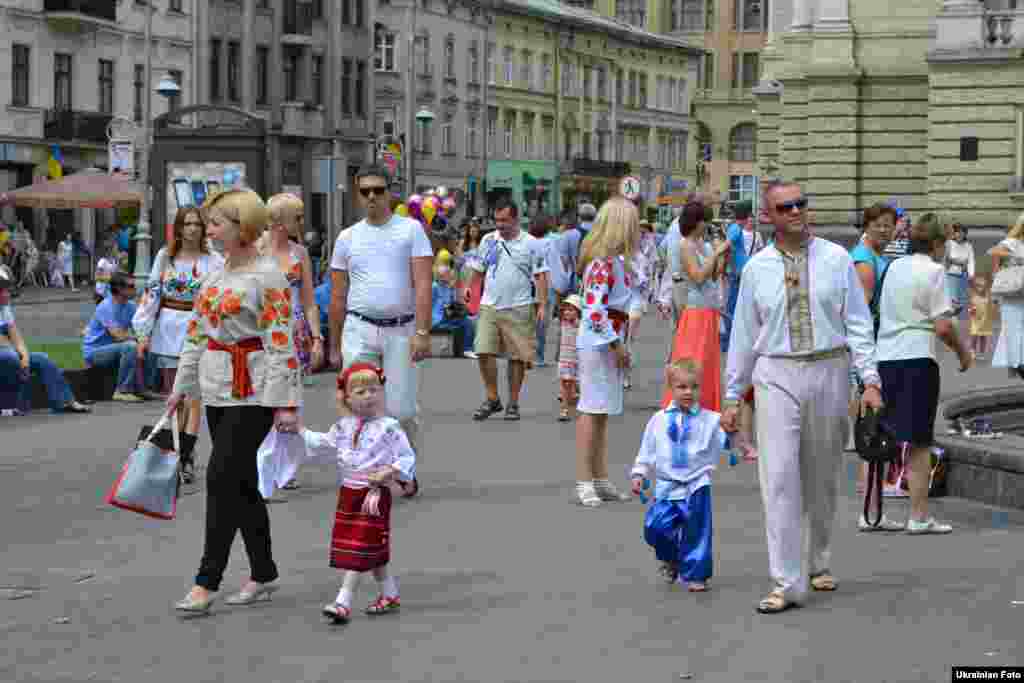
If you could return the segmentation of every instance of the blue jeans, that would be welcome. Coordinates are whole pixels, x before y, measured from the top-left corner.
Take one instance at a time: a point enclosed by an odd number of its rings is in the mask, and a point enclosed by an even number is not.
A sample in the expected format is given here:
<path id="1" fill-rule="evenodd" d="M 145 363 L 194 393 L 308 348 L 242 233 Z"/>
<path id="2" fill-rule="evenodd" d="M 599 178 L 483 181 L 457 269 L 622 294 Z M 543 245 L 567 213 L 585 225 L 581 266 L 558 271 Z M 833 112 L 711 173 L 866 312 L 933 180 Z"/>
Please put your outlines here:
<path id="1" fill-rule="evenodd" d="M 0 353 L 0 393 L 3 397 L 0 401 L 0 408 L 18 408 L 25 411 L 31 410 L 32 396 L 32 386 L 31 379 L 26 380 L 20 372 L 20 358 L 13 348 L 1 348 Z M 46 390 L 49 404 L 52 411 L 59 412 L 75 399 L 61 371 L 49 358 L 45 353 L 30 353 L 30 371 L 39 377 Z"/>
<path id="2" fill-rule="evenodd" d="M 475 321 L 467 317 L 459 319 L 444 319 L 439 324 L 434 326 L 432 329 L 446 331 L 461 332 L 463 344 L 462 353 L 472 352 L 474 348 L 475 334 Z"/>
<path id="3" fill-rule="evenodd" d="M 537 360 L 541 363 L 545 362 L 546 341 L 547 333 L 557 295 L 555 290 L 549 289 L 544 319 L 537 321 L 536 329 L 537 343 Z"/>
<path id="4" fill-rule="evenodd" d="M 150 387 L 156 386 L 157 368 L 152 354 L 146 354 L 143 370 L 143 376 L 144 386 L 138 386 L 136 374 L 137 356 L 137 347 L 135 341 L 124 341 L 99 348 L 93 351 L 85 360 L 94 367 L 107 368 L 117 368 L 118 376 L 116 391 L 126 393 L 135 393 L 140 392 Z"/>

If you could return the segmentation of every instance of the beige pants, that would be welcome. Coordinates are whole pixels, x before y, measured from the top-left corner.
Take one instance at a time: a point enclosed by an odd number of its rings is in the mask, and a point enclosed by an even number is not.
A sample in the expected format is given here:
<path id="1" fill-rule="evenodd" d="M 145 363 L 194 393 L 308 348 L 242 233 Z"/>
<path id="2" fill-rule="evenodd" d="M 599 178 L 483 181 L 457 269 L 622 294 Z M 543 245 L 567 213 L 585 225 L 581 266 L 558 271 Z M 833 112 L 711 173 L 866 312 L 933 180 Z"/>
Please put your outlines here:
<path id="1" fill-rule="evenodd" d="M 755 419 L 759 456 L 759 473 L 765 516 L 771 575 L 775 589 L 783 592 L 790 601 L 801 602 L 809 590 L 809 577 L 829 571 L 831 537 L 835 516 L 843 449 L 847 433 L 847 411 L 849 395 L 849 357 L 844 355 L 837 358 L 812 362 L 762 357 L 757 360 L 753 375 L 756 408 Z"/>

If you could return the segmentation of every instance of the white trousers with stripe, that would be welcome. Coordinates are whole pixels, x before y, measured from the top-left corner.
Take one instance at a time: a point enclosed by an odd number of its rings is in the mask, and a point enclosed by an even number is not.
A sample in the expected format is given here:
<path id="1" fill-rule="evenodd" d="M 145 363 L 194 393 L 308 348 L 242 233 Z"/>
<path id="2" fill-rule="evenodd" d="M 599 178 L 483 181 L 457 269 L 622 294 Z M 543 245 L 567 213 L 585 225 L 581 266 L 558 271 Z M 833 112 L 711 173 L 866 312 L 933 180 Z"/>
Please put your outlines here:
<path id="1" fill-rule="evenodd" d="M 815 362 L 762 357 L 757 360 L 753 376 L 756 412 L 755 422 L 759 447 L 759 475 L 765 513 L 766 531 L 774 589 L 782 591 L 791 602 L 802 602 L 809 590 L 809 577 L 830 570 L 830 545 L 835 516 L 843 449 L 848 431 L 849 357 L 845 355 Z"/>

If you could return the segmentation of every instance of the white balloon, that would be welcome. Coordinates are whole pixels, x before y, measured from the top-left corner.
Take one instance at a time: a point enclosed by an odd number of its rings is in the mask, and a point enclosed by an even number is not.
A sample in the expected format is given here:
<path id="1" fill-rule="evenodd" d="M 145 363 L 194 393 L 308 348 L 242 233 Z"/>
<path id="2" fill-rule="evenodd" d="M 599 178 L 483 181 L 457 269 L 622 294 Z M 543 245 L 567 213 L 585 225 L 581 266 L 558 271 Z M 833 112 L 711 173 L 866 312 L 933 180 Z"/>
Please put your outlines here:
<path id="1" fill-rule="evenodd" d="M 446 197 L 448 194 L 448 189 L 444 186 L 439 186 L 436 191 L 437 195 L 438 196 L 442 198 Z"/>

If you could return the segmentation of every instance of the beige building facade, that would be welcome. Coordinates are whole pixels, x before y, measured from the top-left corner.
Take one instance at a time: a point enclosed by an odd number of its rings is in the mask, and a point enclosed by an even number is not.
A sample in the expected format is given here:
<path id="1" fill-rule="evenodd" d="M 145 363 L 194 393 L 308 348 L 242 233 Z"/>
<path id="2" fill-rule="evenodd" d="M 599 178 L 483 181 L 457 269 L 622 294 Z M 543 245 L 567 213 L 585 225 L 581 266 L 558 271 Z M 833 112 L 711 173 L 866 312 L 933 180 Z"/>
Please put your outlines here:
<path id="1" fill-rule="evenodd" d="M 0 191 L 28 185 L 47 176 L 47 163 L 54 146 L 59 151 L 65 175 L 91 167 L 107 168 L 108 125 L 116 116 L 142 125 L 145 91 L 154 89 L 161 78 L 171 76 L 181 88 L 181 94 L 171 100 L 152 94 L 152 112 L 155 117 L 174 107 L 185 107 L 195 102 L 193 71 L 193 0 L 157 0 L 154 4 L 152 31 L 152 83 L 145 83 L 145 12 L 142 4 L 115 0 L 80 3 L 57 0 L 0 0 L 0 100 L 5 108 L 0 119 Z M 89 244 L 98 229 L 115 219 L 113 211 L 51 211 L 5 207 L 0 210 L 0 222 L 25 226 L 41 244 L 75 228 Z"/>
<path id="2" fill-rule="evenodd" d="M 774 0 L 670 0 L 665 15 L 661 16 L 660 29 L 703 48 L 706 53 L 700 64 L 693 110 L 694 123 L 692 145 L 698 183 L 703 189 L 719 191 L 725 201 L 756 200 L 757 175 L 756 158 L 757 118 L 752 90 L 760 81 L 761 68 L 760 53 L 766 43 L 770 12 L 778 11 Z"/>
<path id="3" fill-rule="evenodd" d="M 870 0 L 789 0 L 789 20 L 769 25 L 769 42 L 762 55 L 763 79 L 755 92 L 758 104 L 758 165 L 762 174 L 801 181 L 811 197 L 818 225 L 840 227 L 856 222 L 857 212 L 876 201 L 895 201 L 912 212 L 942 211 L 968 226 L 1004 226 L 1024 208 L 1024 65 L 1018 57 L 1024 44 L 1024 11 L 1010 9 L 1007 1 L 952 0 L 893 3 Z"/>

